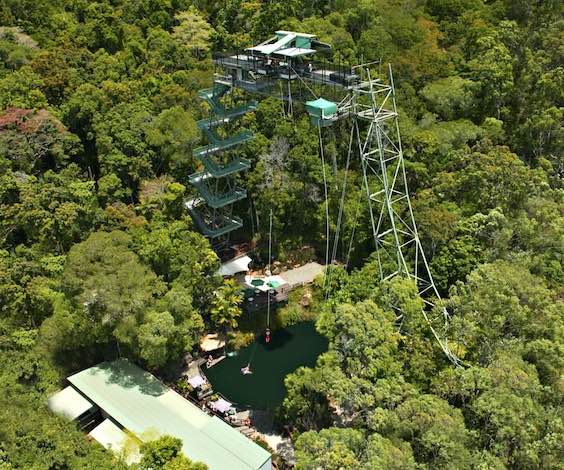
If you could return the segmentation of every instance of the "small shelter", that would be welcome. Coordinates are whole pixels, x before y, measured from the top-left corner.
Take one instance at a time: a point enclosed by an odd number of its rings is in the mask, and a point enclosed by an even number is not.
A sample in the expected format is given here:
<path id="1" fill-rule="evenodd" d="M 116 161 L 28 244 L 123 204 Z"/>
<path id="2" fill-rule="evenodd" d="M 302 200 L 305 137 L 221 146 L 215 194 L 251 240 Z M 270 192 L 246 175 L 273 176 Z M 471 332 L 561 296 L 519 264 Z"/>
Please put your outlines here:
<path id="1" fill-rule="evenodd" d="M 238 257 L 221 264 L 220 268 L 217 273 L 225 277 L 229 277 L 242 272 L 247 272 L 249 269 L 249 264 L 253 261 L 250 257 L 246 255 Z"/>
<path id="2" fill-rule="evenodd" d="M 327 100 L 323 98 L 319 98 L 312 101 L 307 101 L 305 104 L 306 109 L 310 116 L 312 124 L 324 126 L 325 125 L 331 125 L 333 121 L 331 118 L 335 117 L 337 112 L 337 104 L 331 101 Z"/>

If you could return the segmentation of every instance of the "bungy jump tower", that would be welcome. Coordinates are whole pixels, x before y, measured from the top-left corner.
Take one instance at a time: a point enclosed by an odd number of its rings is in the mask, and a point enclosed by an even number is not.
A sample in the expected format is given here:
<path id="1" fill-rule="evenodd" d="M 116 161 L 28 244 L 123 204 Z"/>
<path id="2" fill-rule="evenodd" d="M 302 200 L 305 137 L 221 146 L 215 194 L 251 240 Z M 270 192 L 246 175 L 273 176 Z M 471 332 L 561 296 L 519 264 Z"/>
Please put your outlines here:
<path id="1" fill-rule="evenodd" d="M 288 116 L 293 115 L 295 104 L 302 103 L 309 114 L 313 125 L 317 128 L 321 157 L 323 161 L 323 128 L 342 120 L 350 122 L 350 137 L 334 243 L 331 255 L 327 235 L 327 264 L 336 262 L 337 246 L 347 188 L 347 175 L 352 156 L 359 159 L 369 213 L 370 229 L 374 242 L 381 281 L 400 275 L 413 279 L 425 304 L 422 313 L 434 337 L 450 361 L 457 365 L 462 363 L 451 348 L 452 343 L 449 339 L 449 315 L 447 310 L 435 304 L 441 297 L 436 287 L 417 231 L 409 194 L 399 129 L 395 90 L 391 67 L 387 66 L 383 75 L 380 62 L 346 66 L 319 59 L 331 55 L 331 46 L 317 40 L 316 35 L 278 30 L 272 38 L 256 46 L 232 53 L 214 55 L 216 70 L 213 87 L 200 92 L 200 97 L 208 102 L 211 116 L 197 123 L 211 143 L 195 150 L 193 155 L 202 161 L 204 170 L 189 177 L 200 195 L 185 203 L 199 229 L 217 247 L 227 245 L 231 232 L 242 227 L 243 221 L 233 214 L 233 204 L 246 197 L 246 190 L 236 185 L 238 173 L 250 168 L 250 162 L 242 158 L 228 156 L 234 148 L 252 138 L 252 133 L 244 131 L 225 137 L 219 135 L 218 130 L 248 112 L 256 109 L 257 101 L 252 101 L 227 109 L 219 99 L 237 89 L 259 100 L 262 95 L 280 97 Z"/>

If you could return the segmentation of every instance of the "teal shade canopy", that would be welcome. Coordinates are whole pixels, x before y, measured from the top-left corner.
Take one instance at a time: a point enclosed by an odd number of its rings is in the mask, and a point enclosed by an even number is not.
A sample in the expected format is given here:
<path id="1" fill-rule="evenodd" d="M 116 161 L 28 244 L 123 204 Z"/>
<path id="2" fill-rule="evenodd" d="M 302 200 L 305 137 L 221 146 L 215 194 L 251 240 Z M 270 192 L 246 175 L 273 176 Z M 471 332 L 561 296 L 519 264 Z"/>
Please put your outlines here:
<path id="1" fill-rule="evenodd" d="M 313 117 L 322 118 L 329 117 L 336 113 L 337 109 L 337 104 L 331 101 L 327 100 L 323 98 L 319 98 L 313 101 L 308 101 L 305 103 L 307 112 Z"/>

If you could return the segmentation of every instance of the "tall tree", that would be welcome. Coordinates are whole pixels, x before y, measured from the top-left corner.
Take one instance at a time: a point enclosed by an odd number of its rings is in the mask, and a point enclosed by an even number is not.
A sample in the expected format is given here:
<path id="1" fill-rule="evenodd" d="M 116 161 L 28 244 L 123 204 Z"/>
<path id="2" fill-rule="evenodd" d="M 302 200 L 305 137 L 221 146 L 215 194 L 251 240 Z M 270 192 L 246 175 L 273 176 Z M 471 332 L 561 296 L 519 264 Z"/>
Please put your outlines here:
<path id="1" fill-rule="evenodd" d="M 179 13 L 175 16 L 175 20 L 179 23 L 173 29 L 173 38 L 178 42 L 185 47 L 198 59 L 202 59 L 210 49 L 210 40 L 213 29 L 202 16 L 195 7 L 191 7 L 187 10 Z"/>

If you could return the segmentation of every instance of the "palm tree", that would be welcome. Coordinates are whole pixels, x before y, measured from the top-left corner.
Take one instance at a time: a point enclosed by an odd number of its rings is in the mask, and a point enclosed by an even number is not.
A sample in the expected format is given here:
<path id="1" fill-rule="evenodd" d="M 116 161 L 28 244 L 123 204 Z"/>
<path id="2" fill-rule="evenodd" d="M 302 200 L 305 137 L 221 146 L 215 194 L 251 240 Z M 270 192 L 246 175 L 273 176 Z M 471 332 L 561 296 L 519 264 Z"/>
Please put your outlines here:
<path id="1" fill-rule="evenodd" d="M 243 301 L 240 286 L 234 280 L 230 279 L 225 281 L 221 287 L 217 289 L 212 300 L 211 313 L 211 319 L 224 334 L 226 338 L 228 328 L 232 329 L 238 327 L 238 319 L 242 313 L 240 305 Z"/>

